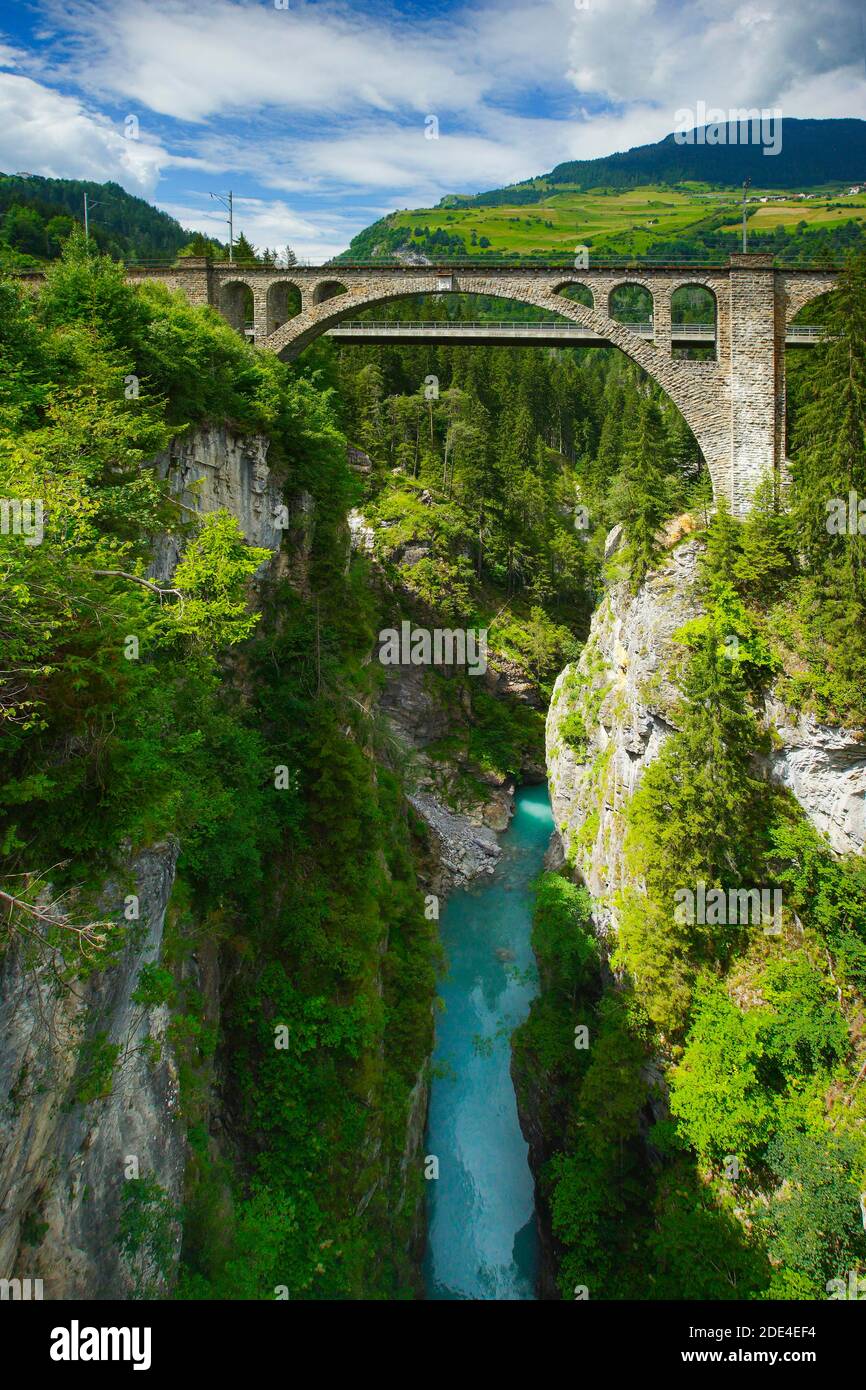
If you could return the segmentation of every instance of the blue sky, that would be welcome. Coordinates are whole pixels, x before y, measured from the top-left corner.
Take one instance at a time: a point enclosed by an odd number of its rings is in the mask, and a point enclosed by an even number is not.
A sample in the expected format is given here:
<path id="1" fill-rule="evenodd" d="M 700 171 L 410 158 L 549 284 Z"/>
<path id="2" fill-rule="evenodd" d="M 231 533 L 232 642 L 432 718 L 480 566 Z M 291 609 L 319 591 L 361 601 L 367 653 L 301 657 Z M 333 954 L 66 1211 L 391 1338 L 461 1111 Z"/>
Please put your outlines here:
<path id="1" fill-rule="evenodd" d="M 327 0 L 116 0 L 3 0 L 0 4 L 0 169 L 116 181 L 193 226 L 225 238 L 222 214 L 208 193 L 233 189 L 239 228 L 258 246 L 292 246 L 302 258 L 321 259 L 343 250 L 354 233 L 393 208 L 432 206 L 447 192 L 475 192 L 546 171 L 564 159 L 591 157 L 661 138 L 674 128 L 676 113 L 702 102 L 725 111 L 738 106 L 777 107 L 787 116 L 866 116 L 866 67 L 863 38 L 864 0 L 751 0 L 720 5 L 717 0 L 496 0 L 466 4 L 447 0 L 379 0 L 350 4 Z M 431 116 L 438 121 L 438 139 L 427 138 Z"/>

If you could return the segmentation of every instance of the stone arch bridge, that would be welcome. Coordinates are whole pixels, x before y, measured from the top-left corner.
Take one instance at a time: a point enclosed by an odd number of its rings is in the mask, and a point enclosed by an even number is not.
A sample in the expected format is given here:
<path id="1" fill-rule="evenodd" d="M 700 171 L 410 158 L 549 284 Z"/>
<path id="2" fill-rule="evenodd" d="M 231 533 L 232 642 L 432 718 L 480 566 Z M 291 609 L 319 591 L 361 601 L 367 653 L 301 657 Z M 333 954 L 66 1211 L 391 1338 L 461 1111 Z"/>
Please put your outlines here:
<path id="1" fill-rule="evenodd" d="M 130 269 L 129 280 L 155 279 L 184 292 L 192 304 L 216 306 L 239 331 L 244 331 L 244 304 L 252 294 L 254 340 L 259 347 L 288 358 L 363 309 L 409 295 L 459 293 L 510 299 L 559 315 L 581 330 L 576 342 L 614 344 L 640 365 L 670 396 L 694 432 L 708 466 L 716 495 L 726 495 L 734 514 L 742 515 L 760 478 L 769 472 L 785 477 L 785 345 L 795 340 L 790 321 L 805 304 L 834 287 L 836 272 L 830 269 L 774 268 L 771 256 L 735 253 L 727 265 L 705 266 L 660 265 L 624 269 L 601 265 L 583 271 L 536 263 L 489 266 L 480 261 L 445 267 L 394 264 L 275 268 L 235 266 L 190 258 L 169 267 Z M 672 327 L 671 298 L 679 288 L 698 285 L 715 297 L 715 330 L 703 336 L 715 349 L 712 360 L 686 360 L 676 354 L 678 327 Z M 651 323 L 639 327 L 619 322 L 611 313 L 611 294 L 622 285 L 641 285 L 652 297 Z M 590 292 L 592 308 L 562 293 L 578 285 Z"/>

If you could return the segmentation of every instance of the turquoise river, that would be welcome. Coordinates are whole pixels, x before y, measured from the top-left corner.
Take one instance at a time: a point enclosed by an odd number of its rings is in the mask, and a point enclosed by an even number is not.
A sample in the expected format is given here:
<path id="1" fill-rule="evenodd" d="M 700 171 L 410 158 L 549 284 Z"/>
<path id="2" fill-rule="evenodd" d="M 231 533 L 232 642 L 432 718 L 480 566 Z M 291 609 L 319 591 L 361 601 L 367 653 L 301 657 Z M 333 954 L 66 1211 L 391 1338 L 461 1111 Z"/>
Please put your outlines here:
<path id="1" fill-rule="evenodd" d="M 527 1147 L 520 1130 L 510 1070 L 510 1035 L 526 1016 L 538 985 L 530 942 L 532 899 L 530 885 L 541 869 L 553 824 L 545 785 L 518 790 L 515 815 L 501 841 L 502 854 L 493 877 L 451 896 L 441 913 L 440 928 L 449 968 L 439 987 L 445 1008 L 437 1020 L 434 1066 L 425 1154 L 438 1159 L 438 1178 L 428 1180 L 428 1240 L 424 1271 L 428 1299 L 530 1300 L 535 1297 L 537 1234 Z"/>

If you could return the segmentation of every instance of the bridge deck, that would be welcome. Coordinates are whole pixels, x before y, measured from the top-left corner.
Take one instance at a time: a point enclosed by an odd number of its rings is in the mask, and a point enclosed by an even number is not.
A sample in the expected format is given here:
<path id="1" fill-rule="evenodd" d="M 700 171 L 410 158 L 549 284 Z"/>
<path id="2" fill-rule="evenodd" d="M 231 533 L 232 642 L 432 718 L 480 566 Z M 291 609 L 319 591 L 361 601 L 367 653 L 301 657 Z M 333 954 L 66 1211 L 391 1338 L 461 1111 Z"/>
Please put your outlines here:
<path id="1" fill-rule="evenodd" d="M 379 322 L 369 321 L 344 321 L 329 329 L 326 336 L 348 343 L 393 344 L 409 340 L 421 344 L 433 344 L 457 341 L 470 345 L 497 343 L 504 345 L 562 346 L 566 344 L 586 346 L 603 346 L 609 344 L 609 339 L 584 326 L 561 320 L 495 321 L 461 321 Z M 672 324 L 671 343 L 684 347 L 713 346 L 716 340 L 715 324 Z M 821 329 L 810 325 L 790 325 L 787 331 L 786 343 L 790 345 L 810 345 L 820 337 Z M 652 341 L 655 329 L 650 321 L 624 324 L 640 338 Z"/>

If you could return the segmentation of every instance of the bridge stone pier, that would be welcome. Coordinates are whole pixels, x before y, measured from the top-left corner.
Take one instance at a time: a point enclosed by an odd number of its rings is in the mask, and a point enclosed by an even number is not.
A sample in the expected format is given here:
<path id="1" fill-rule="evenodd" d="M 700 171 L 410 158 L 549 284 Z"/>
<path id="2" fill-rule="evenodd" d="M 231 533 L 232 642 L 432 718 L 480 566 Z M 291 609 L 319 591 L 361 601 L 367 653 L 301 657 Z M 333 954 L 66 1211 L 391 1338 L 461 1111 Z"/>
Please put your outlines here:
<path id="1" fill-rule="evenodd" d="M 274 268 L 237 266 L 190 259 L 166 268 L 130 270 L 129 280 L 158 279 L 172 289 L 183 291 L 192 304 L 215 306 L 241 332 L 251 292 L 253 333 L 257 347 L 291 358 L 318 337 L 364 310 L 405 296 L 455 292 L 519 301 L 582 326 L 594 342 L 617 346 L 642 367 L 667 392 L 693 430 L 710 471 L 716 496 L 725 495 L 735 515 L 743 515 L 758 481 L 768 473 L 785 479 L 785 342 L 792 318 L 806 303 L 833 288 L 837 274 L 833 269 L 774 268 L 771 256 L 736 253 L 727 265 L 604 267 L 576 271 L 538 263 L 486 266 L 482 260 L 444 267 L 391 264 Z M 702 285 L 715 299 L 715 348 L 713 360 L 689 360 L 675 353 L 671 299 L 678 288 Z M 652 329 L 641 333 L 611 316 L 611 293 L 622 285 L 640 285 L 652 295 Z M 581 285 L 591 294 L 592 308 L 565 295 L 564 290 Z"/>

